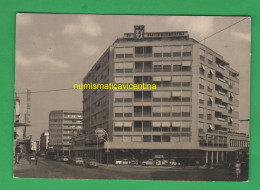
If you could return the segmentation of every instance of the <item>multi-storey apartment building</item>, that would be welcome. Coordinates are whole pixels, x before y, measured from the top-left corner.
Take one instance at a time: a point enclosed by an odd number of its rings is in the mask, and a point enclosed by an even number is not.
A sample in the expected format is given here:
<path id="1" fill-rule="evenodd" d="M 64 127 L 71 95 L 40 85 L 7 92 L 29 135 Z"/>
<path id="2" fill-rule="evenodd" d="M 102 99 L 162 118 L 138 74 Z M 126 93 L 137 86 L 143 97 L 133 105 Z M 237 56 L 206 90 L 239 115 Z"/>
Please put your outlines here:
<path id="1" fill-rule="evenodd" d="M 41 134 L 40 139 L 40 151 L 41 153 L 45 153 L 46 151 L 47 149 L 48 151 L 49 143 L 49 132 L 50 131 L 46 130 Z"/>
<path id="2" fill-rule="evenodd" d="M 54 148 L 54 149 L 57 153 L 57 155 L 69 155 L 70 153 L 71 139 L 74 133 L 77 133 L 77 131 L 82 129 L 82 113 L 81 111 L 61 110 L 54 110 L 56 111 L 51 111 L 49 115 L 49 145 Z"/>
<path id="3" fill-rule="evenodd" d="M 135 33 L 125 33 L 123 37 L 116 40 L 105 52 L 83 79 L 83 83 L 120 83 L 137 84 L 148 83 L 157 85 L 157 90 L 145 89 L 133 90 L 129 89 L 97 90 L 83 90 L 83 127 L 87 133 L 74 141 L 73 150 L 82 155 L 90 157 L 103 157 L 99 160 L 105 160 L 104 151 L 108 144 L 99 141 L 99 149 L 100 153 L 96 153 L 97 140 L 94 129 L 101 128 L 107 130 L 109 143 L 109 161 L 119 158 L 136 158 L 140 160 L 150 158 L 156 155 L 162 155 L 166 158 L 178 158 L 190 165 L 198 160 L 202 163 L 212 163 L 223 162 L 232 158 L 232 153 L 242 147 L 248 147 L 248 135 L 236 133 L 239 126 L 238 117 L 239 73 L 230 67 L 229 63 L 224 60 L 222 56 L 190 37 L 187 31 L 175 32 L 154 32 L 146 33 L 143 26 L 135 26 Z"/>

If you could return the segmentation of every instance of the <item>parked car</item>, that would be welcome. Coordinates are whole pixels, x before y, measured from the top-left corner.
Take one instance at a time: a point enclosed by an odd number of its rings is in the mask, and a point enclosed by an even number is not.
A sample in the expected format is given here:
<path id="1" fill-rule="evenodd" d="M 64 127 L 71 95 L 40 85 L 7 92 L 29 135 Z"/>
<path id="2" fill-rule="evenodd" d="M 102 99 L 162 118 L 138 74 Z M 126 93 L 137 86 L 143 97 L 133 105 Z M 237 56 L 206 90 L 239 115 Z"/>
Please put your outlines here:
<path id="1" fill-rule="evenodd" d="M 69 161 L 68 157 L 64 156 L 61 158 L 62 163 L 63 162 L 68 162 Z"/>
<path id="2" fill-rule="evenodd" d="M 129 160 L 127 159 L 123 159 L 122 161 L 122 165 L 128 165 L 129 164 Z"/>
<path id="3" fill-rule="evenodd" d="M 84 159 L 83 167 L 87 168 L 86 167 L 90 168 L 94 167 L 92 168 L 98 168 L 98 162 L 94 159 Z"/>
<path id="4" fill-rule="evenodd" d="M 178 162 L 174 159 L 170 159 L 169 164 L 169 165 L 173 166 L 177 166 L 178 164 Z"/>
<path id="5" fill-rule="evenodd" d="M 162 160 L 162 165 L 164 166 L 168 166 L 169 165 L 169 161 L 165 159 L 166 160 Z"/>
<path id="6" fill-rule="evenodd" d="M 33 153 L 30 157 L 31 162 L 32 161 L 35 161 L 36 159 L 36 155 L 34 154 Z"/>
<path id="7" fill-rule="evenodd" d="M 73 160 L 73 164 L 76 165 L 83 165 L 84 162 L 82 157 L 75 157 Z"/>
<path id="8" fill-rule="evenodd" d="M 115 162 L 116 165 L 122 165 L 122 160 L 121 159 L 117 159 Z"/>
<path id="9" fill-rule="evenodd" d="M 130 165 L 138 165 L 138 160 L 134 159 L 131 159 L 129 162 Z"/>
<path id="10" fill-rule="evenodd" d="M 148 159 L 147 161 L 143 161 L 142 164 L 144 166 L 150 166 L 155 165 L 155 163 L 153 159 Z"/>

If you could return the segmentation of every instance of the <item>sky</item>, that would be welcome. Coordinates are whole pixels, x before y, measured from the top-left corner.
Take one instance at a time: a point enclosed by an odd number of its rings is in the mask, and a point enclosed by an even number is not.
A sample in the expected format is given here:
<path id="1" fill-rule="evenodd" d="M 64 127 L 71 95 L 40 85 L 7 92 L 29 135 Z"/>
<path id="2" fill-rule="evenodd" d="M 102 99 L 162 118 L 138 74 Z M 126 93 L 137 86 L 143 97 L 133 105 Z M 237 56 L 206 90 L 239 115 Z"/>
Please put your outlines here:
<path id="1" fill-rule="evenodd" d="M 90 15 L 68 14 L 17 14 L 16 21 L 16 52 L 15 91 L 18 93 L 25 92 L 28 88 L 32 91 L 72 88 L 74 83 L 82 83 L 83 78 L 102 54 L 118 37 L 122 37 L 124 33 L 132 33 L 134 25 L 145 25 L 145 32 L 188 31 L 191 38 L 200 41 L 214 33 L 244 18 L 242 17 L 181 16 L 158 16 L 114 15 Z M 250 89 L 251 20 L 252 19 L 248 18 L 243 21 L 201 42 L 224 57 L 225 60 L 231 64 L 229 65 L 240 73 L 240 94 L 239 98 L 240 104 L 240 119 L 249 119 Z M 70 90 L 48 93 L 40 93 L 32 94 L 31 99 L 31 119 L 32 126 L 27 130 L 27 134 L 32 136 L 33 140 L 39 140 L 40 135 L 43 131 L 48 129 L 49 120 L 49 112 L 52 110 L 82 110 L 82 91 L 78 90 Z M 21 115 L 25 114 L 25 108 L 26 94 L 18 94 L 21 100 Z M 248 122 L 240 122 L 240 132 L 244 132 L 248 133 L 249 127 Z M 21 116 L 21 122 L 24 118 Z"/>

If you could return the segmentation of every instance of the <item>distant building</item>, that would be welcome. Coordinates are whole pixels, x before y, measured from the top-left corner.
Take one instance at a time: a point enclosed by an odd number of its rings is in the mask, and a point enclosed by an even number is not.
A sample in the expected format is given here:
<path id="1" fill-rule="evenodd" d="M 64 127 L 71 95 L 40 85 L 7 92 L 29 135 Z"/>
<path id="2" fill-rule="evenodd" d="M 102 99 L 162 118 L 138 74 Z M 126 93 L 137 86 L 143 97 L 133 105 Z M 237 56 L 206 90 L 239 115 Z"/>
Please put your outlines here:
<path id="1" fill-rule="evenodd" d="M 40 139 L 40 151 L 41 153 L 45 153 L 46 150 L 48 150 L 49 144 L 49 132 L 50 131 L 46 130 L 41 134 Z"/>
<path id="2" fill-rule="evenodd" d="M 218 163 L 233 159 L 233 152 L 250 145 L 248 135 L 237 133 L 239 126 L 238 100 L 239 90 L 239 73 L 230 66 L 219 54 L 190 37 L 187 31 L 173 32 L 154 32 L 146 33 L 144 26 L 135 26 L 135 33 L 125 33 L 122 38 L 118 38 L 104 53 L 82 80 L 84 84 L 106 84 L 110 83 L 121 84 L 157 84 L 157 90 L 145 89 L 133 90 L 129 89 L 97 90 L 83 90 L 83 125 L 86 135 L 82 135 L 75 139 L 73 149 L 77 154 L 89 157 L 94 157 L 102 161 L 106 160 L 105 151 L 108 145 L 104 141 L 99 142 L 99 153 L 97 153 L 97 139 L 95 135 L 95 129 L 102 128 L 107 131 L 109 139 L 109 162 L 114 162 L 115 159 L 124 158 L 136 158 L 140 160 L 151 158 L 161 154 L 166 158 L 174 158 L 179 159 L 188 164 L 194 164 L 197 160 L 201 163 Z"/>
<path id="3" fill-rule="evenodd" d="M 82 113 L 81 111 L 61 110 L 54 110 L 56 111 L 51 111 L 49 115 L 49 145 L 53 148 L 56 153 L 57 151 L 57 155 L 69 155 L 70 153 L 71 139 L 74 133 L 76 133 L 80 130 L 82 129 Z"/>
<path id="4" fill-rule="evenodd" d="M 31 152 L 36 152 L 36 154 L 39 150 L 39 141 L 31 141 Z"/>

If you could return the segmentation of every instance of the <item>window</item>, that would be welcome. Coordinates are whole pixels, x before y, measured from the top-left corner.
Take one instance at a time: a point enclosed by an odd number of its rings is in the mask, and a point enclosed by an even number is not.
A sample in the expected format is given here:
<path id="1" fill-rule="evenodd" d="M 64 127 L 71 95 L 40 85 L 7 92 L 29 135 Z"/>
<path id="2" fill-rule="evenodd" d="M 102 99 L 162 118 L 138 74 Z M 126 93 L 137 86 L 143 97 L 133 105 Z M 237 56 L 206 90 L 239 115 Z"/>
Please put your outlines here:
<path id="1" fill-rule="evenodd" d="M 142 117 L 142 106 L 134 106 L 134 116 L 137 117 Z"/>
<path id="2" fill-rule="evenodd" d="M 115 72 L 118 73 L 124 73 L 124 63 L 115 63 Z"/>
<path id="3" fill-rule="evenodd" d="M 172 124 L 172 131 L 175 132 L 180 132 L 181 126 L 181 122 L 179 121 L 173 121 Z"/>
<path id="4" fill-rule="evenodd" d="M 172 106 L 172 116 L 175 117 L 180 117 L 181 115 L 181 106 Z"/>
<path id="5" fill-rule="evenodd" d="M 135 83 L 136 84 L 143 84 L 143 77 L 141 76 L 136 76 L 134 77 Z"/>
<path id="6" fill-rule="evenodd" d="M 153 47 L 153 51 L 154 57 L 162 57 L 162 47 Z"/>
<path id="7" fill-rule="evenodd" d="M 142 142 L 142 136 L 132 136 L 132 141 L 135 142 Z"/>
<path id="8" fill-rule="evenodd" d="M 162 79 L 162 83 L 161 81 L 162 86 L 166 87 L 171 86 L 171 77 L 169 76 L 163 76 Z"/>
<path id="9" fill-rule="evenodd" d="M 125 58 L 133 58 L 133 48 L 131 47 L 127 48 L 125 48 L 125 53 L 124 51 L 125 54 Z"/>
<path id="10" fill-rule="evenodd" d="M 182 116 L 183 117 L 190 117 L 191 115 L 191 106 L 181 106 Z"/>
<path id="11" fill-rule="evenodd" d="M 151 101 L 151 97 L 152 93 L 151 91 L 143 91 L 143 102 L 150 102 Z"/>
<path id="12" fill-rule="evenodd" d="M 123 102 L 124 100 L 124 92 L 114 92 L 114 101 L 117 102 Z"/>
<path id="13" fill-rule="evenodd" d="M 142 130 L 142 121 L 134 121 L 134 131 L 137 132 L 141 132 Z"/>
<path id="14" fill-rule="evenodd" d="M 168 136 L 165 135 L 163 136 L 162 137 L 162 142 L 170 142 L 170 136 L 166 135 Z"/>
<path id="15" fill-rule="evenodd" d="M 208 76 L 208 78 L 212 79 L 213 77 L 214 71 L 211 69 L 209 69 Z"/>
<path id="16" fill-rule="evenodd" d="M 132 102 L 132 101 L 134 94 L 133 92 L 122 92 L 120 93 L 124 93 L 124 102 Z"/>
<path id="17" fill-rule="evenodd" d="M 174 61 L 173 64 L 173 72 L 181 72 L 182 68 L 182 64 L 181 61 Z"/>
<path id="18" fill-rule="evenodd" d="M 153 142 L 161 142 L 161 136 L 153 136 Z"/>
<path id="19" fill-rule="evenodd" d="M 207 120 L 212 120 L 213 115 L 213 111 L 211 110 L 207 110 Z"/>
<path id="20" fill-rule="evenodd" d="M 204 94 L 203 93 L 199 93 L 199 102 L 200 104 L 204 104 Z"/>
<path id="21" fill-rule="evenodd" d="M 191 100 L 191 91 L 182 91 L 181 94 L 182 102 L 190 102 Z"/>
<path id="22" fill-rule="evenodd" d="M 181 80 L 182 80 L 181 76 L 172 76 L 172 79 L 173 87 L 180 87 L 181 85 Z M 185 77 L 184 76 L 184 78 L 185 78 Z"/>
<path id="23" fill-rule="evenodd" d="M 200 78 L 199 79 L 199 87 L 200 89 L 204 89 L 205 81 L 204 79 Z"/>
<path id="24" fill-rule="evenodd" d="M 151 132 L 152 130 L 152 125 L 151 121 L 143 121 L 143 131 L 146 132 Z"/>
<path id="25" fill-rule="evenodd" d="M 144 72 L 151 72 L 152 70 L 152 62 L 150 61 L 146 61 L 142 64 L 144 64 Z"/>
<path id="26" fill-rule="evenodd" d="M 183 57 L 187 56 L 191 56 L 192 46 L 183 46 L 182 56 L 185 56 Z"/>
<path id="27" fill-rule="evenodd" d="M 211 64 L 212 66 L 213 62 L 213 56 L 210 54 L 209 53 L 207 57 L 208 59 L 208 64 Z"/>
<path id="28" fill-rule="evenodd" d="M 162 72 L 162 62 L 153 62 L 153 66 L 154 72 Z"/>
<path id="29" fill-rule="evenodd" d="M 200 74 L 203 75 L 205 74 L 205 70 L 206 70 L 205 66 L 201 64 L 199 70 Z"/>
<path id="30" fill-rule="evenodd" d="M 163 49 L 163 57 L 171 57 L 171 46 L 164 46 Z"/>
<path id="31" fill-rule="evenodd" d="M 152 47 L 150 46 L 145 46 L 144 49 L 144 57 L 152 57 Z"/>
<path id="32" fill-rule="evenodd" d="M 124 67 L 125 65 L 125 73 L 132 73 L 133 72 L 134 64 L 133 62 L 125 62 Z"/>
<path id="33" fill-rule="evenodd" d="M 143 57 L 144 49 L 143 47 L 135 47 L 135 57 Z"/>
<path id="34" fill-rule="evenodd" d="M 143 137 L 143 142 L 151 142 L 151 136 L 146 135 L 144 136 Z"/>
<path id="35" fill-rule="evenodd" d="M 175 46 L 171 47 L 173 48 L 173 57 L 181 57 L 181 52 L 182 46 Z"/>
<path id="36" fill-rule="evenodd" d="M 141 102 L 142 100 L 142 92 L 140 91 L 136 91 L 135 90 L 134 95 L 135 102 Z"/>
<path id="37" fill-rule="evenodd" d="M 124 48 L 115 48 L 115 57 L 118 58 L 124 58 Z"/>
<path id="38" fill-rule="evenodd" d="M 143 62 L 135 62 L 135 72 L 142 72 L 143 70 Z"/>
<path id="39" fill-rule="evenodd" d="M 204 116 L 204 109 L 203 108 L 199 108 L 199 118 L 202 118 L 203 120 Z"/>
<path id="40" fill-rule="evenodd" d="M 191 71 L 191 61 L 182 61 L 182 70 L 183 72 L 187 71 Z"/>
<path id="41" fill-rule="evenodd" d="M 181 128 L 182 132 L 190 132 L 190 130 L 191 122 L 189 121 L 182 121 L 181 126 L 182 124 Z"/>
<path id="42" fill-rule="evenodd" d="M 208 83 L 208 89 L 207 87 L 208 92 L 212 92 L 213 87 L 213 83 L 209 82 Z"/>
<path id="43" fill-rule="evenodd" d="M 173 91 L 172 94 L 172 101 L 175 102 L 181 102 L 181 91 Z"/>
<path id="44" fill-rule="evenodd" d="M 191 86 L 191 76 L 181 76 L 182 83 L 182 87 L 187 87 Z"/>
<path id="45" fill-rule="evenodd" d="M 171 72 L 171 62 L 162 62 L 163 72 Z"/>
<path id="46" fill-rule="evenodd" d="M 199 50 L 200 60 L 204 61 L 205 59 L 205 51 L 201 49 Z"/>
<path id="47" fill-rule="evenodd" d="M 153 109 L 153 116 L 156 117 L 161 117 L 161 107 L 159 106 L 155 106 L 151 109 Z"/>
<path id="48" fill-rule="evenodd" d="M 162 117 L 170 117 L 171 111 L 171 107 L 169 106 L 162 106 L 161 110 L 162 112 Z"/>
<path id="49" fill-rule="evenodd" d="M 123 117 L 124 113 L 124 107 L 114 107 L 114 111 L 115 117 Z"/>
<path id="50" fill-rule="evenodd" d="M 152 112 L 151 111 L 151 106 L 143 106 L 143 117 L 151 117 Z"/>

